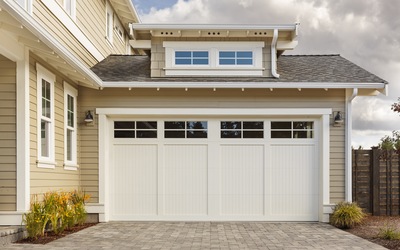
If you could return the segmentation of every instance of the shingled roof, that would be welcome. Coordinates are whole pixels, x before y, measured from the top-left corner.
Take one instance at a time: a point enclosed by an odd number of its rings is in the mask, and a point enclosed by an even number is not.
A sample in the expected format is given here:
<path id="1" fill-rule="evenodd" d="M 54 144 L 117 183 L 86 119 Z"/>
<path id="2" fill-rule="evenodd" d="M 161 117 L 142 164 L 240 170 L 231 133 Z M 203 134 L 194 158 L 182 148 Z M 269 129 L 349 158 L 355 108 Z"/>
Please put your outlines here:
<path id="1" fill-rule="evenodd" d="M 336 82 L 345 83 L 387 83 L 386 81 L 369 72 L 339 55 L 283 55 L 279 57 L 277 66 L 280 79 L 273 78 L 257 77 L 176 77 L 150 78 L 150 59 L 148 56 L 126 55 L 110 55 L 92 68 L 93 72 L 97 74 L 103 81 L 108 82 L 204 82 L 278 82 L 328 82 L 332 83 Z"/>

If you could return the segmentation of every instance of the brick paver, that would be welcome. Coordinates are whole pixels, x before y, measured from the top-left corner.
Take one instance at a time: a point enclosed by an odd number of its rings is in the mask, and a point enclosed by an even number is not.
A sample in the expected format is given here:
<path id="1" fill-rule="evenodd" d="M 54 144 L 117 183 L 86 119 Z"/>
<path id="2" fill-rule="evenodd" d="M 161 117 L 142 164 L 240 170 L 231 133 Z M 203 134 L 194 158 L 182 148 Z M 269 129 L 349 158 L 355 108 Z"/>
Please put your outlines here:
<path id="1" fill-rule="evenodd" d="M 382 247 L 323 223 L 281 223 L 259 222 L 111 222 L 99 224 L 45 245 L 35 245 L 17 244 L 9 245 L 4 249 L 131 249 L 365 249 L 386 249 Z"/>

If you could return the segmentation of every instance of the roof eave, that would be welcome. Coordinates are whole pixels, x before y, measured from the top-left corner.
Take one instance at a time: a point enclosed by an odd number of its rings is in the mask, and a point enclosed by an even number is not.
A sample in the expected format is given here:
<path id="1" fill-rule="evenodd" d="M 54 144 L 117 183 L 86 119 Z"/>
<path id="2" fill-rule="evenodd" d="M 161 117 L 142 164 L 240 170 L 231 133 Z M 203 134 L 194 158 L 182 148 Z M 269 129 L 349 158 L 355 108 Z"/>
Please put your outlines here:
<path id="1" fill-rule="evenodd" d="M 361 89 L 376 90 L 382 93 L 385 91 L 387 84 L 385 83 L 358 83 L 336 82 L 165 82 L 167 81 L 140 82 L 104 81 L 103 86 L 105 88 L 182 88 L 197 89 L 201 88 L 222 89 L 236 88 L 245 89 L 326 89 L 324 90 L 333 89 L 347 89 L 356 88 Z"/>

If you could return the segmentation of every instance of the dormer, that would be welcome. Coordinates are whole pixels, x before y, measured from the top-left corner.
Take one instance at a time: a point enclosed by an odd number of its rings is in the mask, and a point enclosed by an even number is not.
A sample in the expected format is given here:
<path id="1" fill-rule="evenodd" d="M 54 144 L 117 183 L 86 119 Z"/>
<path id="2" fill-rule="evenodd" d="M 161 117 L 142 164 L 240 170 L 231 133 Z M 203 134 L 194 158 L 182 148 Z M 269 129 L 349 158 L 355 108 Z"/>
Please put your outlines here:
<path id="1" fill-rule="evenodd" d="M 130 24 L 131 37 L 130 44 L 134 49 L 143 49 L 151 58 L 151 77 L 272 77 L 279 78 L 276 67 L 276 58 L 286 50 L 294 49 L 297 45 L 298 24 L 290 25 L 205 25 L 183 24 L 136 24 Z"/>

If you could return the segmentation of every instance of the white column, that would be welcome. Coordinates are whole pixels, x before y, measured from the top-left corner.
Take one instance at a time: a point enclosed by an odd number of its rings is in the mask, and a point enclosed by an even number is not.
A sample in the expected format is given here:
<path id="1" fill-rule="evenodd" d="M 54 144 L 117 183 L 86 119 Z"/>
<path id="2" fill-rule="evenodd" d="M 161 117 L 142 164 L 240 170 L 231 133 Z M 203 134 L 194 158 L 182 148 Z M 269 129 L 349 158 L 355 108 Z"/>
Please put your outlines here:
<path id="1" fill-rule="evenodd" d="M 30 198 L 30 134 L 29 125 L 30 121 L 29 92 L 29 50 L 25 49 L 24 57 L 22 60 L 18 60 L 16 64 L 17 69 L 16 76 L 16 99 L 17 97 L 16 106 L 16 116 L 17 132 L 16 136 L 17 142 L 17 160 L 17 211 L 24 212 L 29 210 Z"/>

